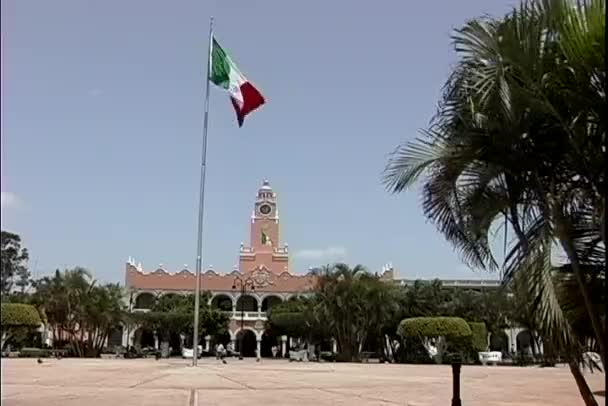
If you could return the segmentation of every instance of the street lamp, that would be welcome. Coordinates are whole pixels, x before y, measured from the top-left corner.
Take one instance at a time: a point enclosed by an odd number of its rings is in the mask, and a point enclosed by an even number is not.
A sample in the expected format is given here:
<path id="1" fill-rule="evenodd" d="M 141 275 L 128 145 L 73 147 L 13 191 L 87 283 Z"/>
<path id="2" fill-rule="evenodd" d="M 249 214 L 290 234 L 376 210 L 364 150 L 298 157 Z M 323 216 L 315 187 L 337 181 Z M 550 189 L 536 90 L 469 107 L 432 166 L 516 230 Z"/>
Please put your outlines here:
<path id="1" fill-rule="evenodd" d="M 240 294 L 239 298 L 242 298 L 248 287 L 251 291 L 255 291 L 254 281 L 250 278 L 243 279 L 237 276 L 234 280 L 232 287 L 233 290 L 240 289 Z M 243 341 L 244 329 L 243 331 L 244 323 L 244 307 L 241 303 L 241 324 L 239 340 L 239 359 L 242 360 L 243 358 Z M 238 305 L 238 298 L 237 303 Z"/>

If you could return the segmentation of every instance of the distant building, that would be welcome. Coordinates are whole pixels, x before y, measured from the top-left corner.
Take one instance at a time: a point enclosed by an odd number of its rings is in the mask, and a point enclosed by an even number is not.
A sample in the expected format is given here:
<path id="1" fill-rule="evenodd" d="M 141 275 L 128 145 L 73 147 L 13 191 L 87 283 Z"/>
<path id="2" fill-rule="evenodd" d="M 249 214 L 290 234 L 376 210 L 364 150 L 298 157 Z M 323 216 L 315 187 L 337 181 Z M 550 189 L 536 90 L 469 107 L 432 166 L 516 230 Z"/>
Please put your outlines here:
<path id="1" fill-rule="evenodd" d="M 239 251 L 239 264 L 230 272 L 220 272 L 208 267 L 201 275 L 201 290 L 211 292 L 210 305 L 230 314 L 229 334 L 224 337 L 202 337 L 202 345 L 208 350 L 216 341 L 232 341 L 238 350 L 239 343 L 237 337 L 241 332 L 241 317 L 243 321 L 243 351 L 245 355 L 253 355 L 257 348 L 263 356 L 270 356 L 272 346 L 281 346 L 283 354 L 286 350 L 286 337 L 276 337 L 266 330 L 267 311 L 274 305 L 282 302 L 294 295 L 313 289 L 315 278 L 312 274 L 298 275 L 289 272 L 289 246 L 282 243 L 279 226 L 279 212 L 276 193 L 272 189 L 268 181 L 264 181 L 257 193 L 250 221 L 250 241 L 248 245 L 241 243 Z M 195 284 L 195 274 L 187 268 L 173 274 L 161 267 L 151 272 L 144 272 L 142 266 L 129 259 L 126 265 L 126 288 L 134 293 L 132 304 L 134 311 L 147 311 L 152 305 L 155 298 L 161 295 L 193 293 Z M 123 344 L 140 345 L 158 344 L 152 333 L 138 329 L 123 337 Z M 184 340 L 188 341 L 189 337 L 180 337 L 179 345 L 183 344 Z M 241 284 L 245 284 L 245 292 L 241 291 Z M 174 339 L 176 345 L 179 339 Z"/>
<path id="2" fill-rule="evenodd" d="M 257 350 L 264 356 L 271 356 L 272 346 L 280 346 L 283 356 L 287 349 L 287 336 L 278 337 L 266 329 L 267 310 L 295 295 L 305 293 L 314 287 L 315 279 L 312 269 L 305 275 L 293 274 L 289 267 L 289 245 L 281 241 L 277 195 L 265 180 L 256 195 L 250 220 L 250 240 L 248 245 L 241 243 L 239 250 L 239 263 L 231 272 L 220 272 L 209 266 L 201 275 L 201 290 L 211 293 L 209 305 L 225 312 L 230 316 L 229 331 L 224 337 L 201 337 L 201 344 L 208 351 L 218 342 L 225 344 L 232 342 L 238 352 L 240 343 L 237 337 L 243 333 L 243 355 L 252 357 Z M 161 266 L 150 272 L 145 272 L 142 266 L 130 257 L 126 264 L 125 283 L 130 296 L 126 299 L 132 311 L 148 312 L 157 297 L 165 295 L 194 293 L 196 275 L 186 267 L 176 272 L 169 272 Z M 143 328 L 124 329 L 111 339 L 111 344 L 160 347 L 154 332 Z M 480 289 L 500 287 L 500 282 L 493 280 L 441 280 L 445 287 Z M 380 277 L 384 280 L 404 285 L 414 284 L 415 280 L 395 278 L 394 267 L 389 264 L 383 268 Z M 191 337 L 171 337 L 170 346 L 174 348 L 191 347 Z M 514 348 L 515 338 L 513 331 L 507 331 L 508 348 Z M 240 289 L 245 283 L 245 291 Z"/>

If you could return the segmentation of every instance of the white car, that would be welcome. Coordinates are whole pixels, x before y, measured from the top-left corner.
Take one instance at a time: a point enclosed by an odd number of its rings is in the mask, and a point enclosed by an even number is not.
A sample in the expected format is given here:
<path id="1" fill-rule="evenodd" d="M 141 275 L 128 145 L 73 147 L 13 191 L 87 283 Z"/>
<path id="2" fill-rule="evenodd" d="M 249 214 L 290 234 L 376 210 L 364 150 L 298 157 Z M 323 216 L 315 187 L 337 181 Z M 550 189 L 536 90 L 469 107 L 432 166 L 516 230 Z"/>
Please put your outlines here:
<path id="1" fill-rule="evenodd" d="M 185 359 L 189 358 L 193 358 L 193 348 L 187 348 L 183 347 L 182 350 L 182 358 Z M 198 349 L 198 357 L 199 359 L 202 355 L 203 348 L 199 344 Z"/>

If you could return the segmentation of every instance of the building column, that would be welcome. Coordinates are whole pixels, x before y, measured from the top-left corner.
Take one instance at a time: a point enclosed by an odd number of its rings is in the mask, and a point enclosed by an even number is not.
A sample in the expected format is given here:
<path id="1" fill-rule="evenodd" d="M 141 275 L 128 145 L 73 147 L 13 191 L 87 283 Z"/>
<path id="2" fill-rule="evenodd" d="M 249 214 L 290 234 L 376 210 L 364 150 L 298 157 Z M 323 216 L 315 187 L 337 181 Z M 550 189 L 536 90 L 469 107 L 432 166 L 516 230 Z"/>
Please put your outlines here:
<path id="1" fill-rule="evenodd" d="M 257 361 L 260 361 L 261 357 L 261 339 L 256 339 L 257 348 L 256 349 L 256 355 Z"/>
<path id="2" fill-rule="evenodd" d="M 508 353 L 512 353 L 513 352 L 512 345 L 511 333 L 511 329 L 505 329 L 504 331 L 507 338 L 507 351 Z"/>
<path id="3" fill-rule="evenodd" d="M 129 333 L 128 329 L 124 328 L 123 327 L 123 332 L 121 341 L 121 345 L 126 348 L 129 346 Z"/>
<path id="4" fill-rule="evenodd" d="M 204 350 L 208 352 L 210 351 L 210 338 L 212 338 L 208 335 L 206 336 L 205 337 L 205 345 Z"/>
<path id="5" fill-rule="evenodd" d="M 282 358 L 285 358 L 286 354 L 286 348 L 287 336 L 283 335 L 282 337 L 281 335 L 281 352 Z"/>

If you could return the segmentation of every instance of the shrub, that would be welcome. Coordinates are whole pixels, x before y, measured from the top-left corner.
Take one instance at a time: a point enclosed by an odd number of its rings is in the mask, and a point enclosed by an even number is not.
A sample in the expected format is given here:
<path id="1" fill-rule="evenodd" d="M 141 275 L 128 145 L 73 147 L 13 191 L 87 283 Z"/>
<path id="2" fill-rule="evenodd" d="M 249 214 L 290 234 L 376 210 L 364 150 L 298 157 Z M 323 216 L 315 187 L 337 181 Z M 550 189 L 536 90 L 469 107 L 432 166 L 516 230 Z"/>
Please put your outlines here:
<path id="1" fill-rule="evenodd" d="M 441 364 L 444 356 L 450 343 L 457 348 L 457 352 L 462 353 L 470 343 L 471 329 L 464 319 L 456 317 L 418 317 L 402 320 L 399 326 L 398 334 L 407 339 L 406 342 L 421 342 L 429 355 L 432 355 L 436 363 Z"/>
<path id="2" fill-rule="evenodd" d="M 486 351 L 488 346 L 487 341 L 487 337 L 488 333 L 484 322 L 469 322 L 468 324 L 470 328 L 472 333 L 471 338 L 471 347 L 473 352 L 479 352 Z"/>
<path id="3" fill-rule="evenodd" d="M 416 317 L 402 320 L 399 326 L 398 334 L 405 338 L 434 337 L 439 337 L 454 338 L 471 336 L 471 329 L 464 319 L 456 317 Z"/>
<path id="4" fill-rule="evenodd" d="M 18 303 L 1 303 L 1 323 L 2 329 L 13 327 L 38 327 L 41 323 L 41 319 L 39 314 L 35 307 L 31 305 Z"/>
<path id="5" fill-rule="evenodd" d="M 40 326 L 41 322 L 40 315 L 35 307 L 27 304 L 17 303 L 2 303 L 0 310 L 1 342 L 0 346 L 3 351 L 6 344 L 12 339 L 24 340 L 32 330 Z"/>
<path id="6" fill-rule="evenodd" d="M 20 357 L 27 358 L 47 358 L 51 356 L 51 351 L 38 348 L 23 348 L 20 352 Z"/>

